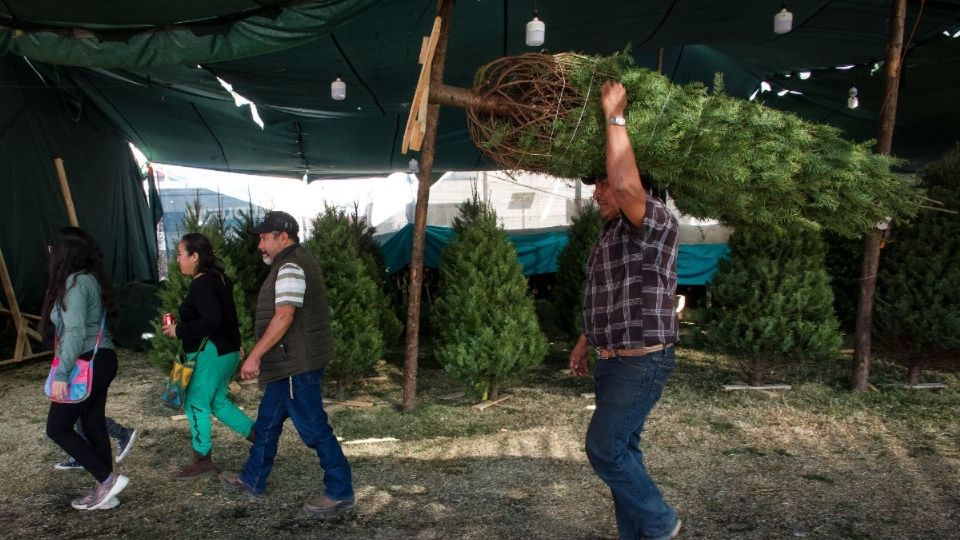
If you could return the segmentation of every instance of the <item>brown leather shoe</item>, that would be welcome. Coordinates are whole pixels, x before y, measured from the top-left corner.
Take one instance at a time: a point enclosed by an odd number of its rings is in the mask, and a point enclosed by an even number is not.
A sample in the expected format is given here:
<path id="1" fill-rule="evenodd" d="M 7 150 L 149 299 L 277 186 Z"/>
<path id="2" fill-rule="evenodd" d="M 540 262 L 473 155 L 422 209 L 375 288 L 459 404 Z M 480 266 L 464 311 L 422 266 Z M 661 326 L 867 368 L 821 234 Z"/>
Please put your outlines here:
<path id="1" fill-rule="evenodd" d="M 240 478 L 240 474 L 235 472 L 222 472 L 218 478 L 227 487 L 244 492 L 252 497 L 259 497 L 261 494 L 256 493 Z"/>
<path id="2" fill-rule="evenodd" d="M 355 507 L 355 499 L 353 498 L 342 500 L 331 499 L 325 494 L 309 500 L 304 504 L 303 509 L 307 512 L 315 514 L 323 518 L 331 517 L 345 513 Z"/>
<path id="3" fill-rule="evenodd" d="M 181 469 L 175 474 L 175 478 L 181 480 L 187 480 L 196 478 L 215 471 L 212 459 L 212 451 L 204 456 L 195 451 L 192 462 Z"/>
<path id="4" fill-rule="evenodd" d="M 250 432 L 246 438 L 250 443 L 255 443 L 256 439 L 256 432 L 252 427 Z"/>

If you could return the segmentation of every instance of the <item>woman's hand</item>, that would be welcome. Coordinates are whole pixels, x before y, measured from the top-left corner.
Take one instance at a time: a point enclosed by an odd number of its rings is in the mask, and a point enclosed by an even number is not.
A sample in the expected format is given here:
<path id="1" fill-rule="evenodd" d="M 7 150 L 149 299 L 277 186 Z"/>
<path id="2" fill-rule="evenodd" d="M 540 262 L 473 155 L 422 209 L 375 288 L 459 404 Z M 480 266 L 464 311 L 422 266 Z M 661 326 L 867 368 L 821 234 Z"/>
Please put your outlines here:
<path id="1" fill-rule="evenodd" d="M 50 400 L 58 402 L 62 402 L 68 397 L 67 392 L 67 388 L 68 386 L 66 382 L 58 381 L 53 381 L 51 388 L 51 393 Z"/>
<path id="2" fill-rule="evenodd" d="M 168 325 L 164 325 L 162 328 L 162 333 L 166 336 L 170 337 L 175 338 L 177 337 L 176 332 L 176 324 L 172 324 Z"/>

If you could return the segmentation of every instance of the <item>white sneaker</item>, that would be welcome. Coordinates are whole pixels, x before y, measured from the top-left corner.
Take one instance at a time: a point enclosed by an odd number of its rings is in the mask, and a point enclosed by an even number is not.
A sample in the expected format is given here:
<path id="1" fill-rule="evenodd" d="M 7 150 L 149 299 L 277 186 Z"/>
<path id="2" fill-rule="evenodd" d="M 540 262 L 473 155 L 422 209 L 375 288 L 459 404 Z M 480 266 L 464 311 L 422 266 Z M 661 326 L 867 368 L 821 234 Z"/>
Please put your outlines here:
<path id="1" fill-rule="evenodd" d="M 107 505 L 109 501 L 125 489 L 130 479 L 124 475 L 117 474 L 114 472 L 108 477 L 107 481 L 96 486 L 91 503 L 86 509 L 95 510 Z"/>
<path id="2" fill-rule="evenodd" d="M 109 510 L 115 508 L 121 504 L 120 500 L 115 496 L 107 500 L 104 504 L 100 506 L 97 510 Z"/>

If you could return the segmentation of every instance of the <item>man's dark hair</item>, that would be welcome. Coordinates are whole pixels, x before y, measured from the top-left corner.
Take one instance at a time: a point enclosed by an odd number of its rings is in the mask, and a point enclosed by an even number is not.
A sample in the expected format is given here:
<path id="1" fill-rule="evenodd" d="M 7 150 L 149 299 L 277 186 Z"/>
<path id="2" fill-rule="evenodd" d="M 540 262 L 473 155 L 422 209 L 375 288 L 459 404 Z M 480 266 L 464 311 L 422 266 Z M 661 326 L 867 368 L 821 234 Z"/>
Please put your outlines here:
<path id="1" fill-rule="evenodd" d="M 645 191 L 649 192 L 653 189 L 656 194 L 657 190 L 652 175 L 649 173 L 642 173 L 641 171 L 640 176 L 641 183 Z M 586 185 L 595 185 L 597 182 L 606 178 L 606 173 L 596 172 L 582 177 L 581 182 Z"/>

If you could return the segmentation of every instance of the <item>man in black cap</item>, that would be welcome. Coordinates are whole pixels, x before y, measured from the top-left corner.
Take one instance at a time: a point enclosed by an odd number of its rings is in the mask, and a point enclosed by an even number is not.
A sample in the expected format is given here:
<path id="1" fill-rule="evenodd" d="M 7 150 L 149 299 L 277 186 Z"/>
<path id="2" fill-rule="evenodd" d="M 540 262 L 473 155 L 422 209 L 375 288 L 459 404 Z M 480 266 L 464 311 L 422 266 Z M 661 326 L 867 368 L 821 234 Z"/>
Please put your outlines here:
<path id="1" fill-rule="evenodd" d="M 259 236 L 259 248 L 265 263 L 272 266 L 258 296 L 255 329 L 257 342 L 242 364 L 241 376 L 244 380 L 258 378 L 264 392 L 254 429 L 253 445 L 243 471 L 221 473 L 220 480 L 227 485 L 256 496 L 263 493 L 272 468 L 284 422 L 289 417 L 306 445 L 317 452 L 324 474 L 325 492 L 304 504 L 304 510 L 324 516 L 336 515 L 352 509 L 355 501 L 350 466 L 334 434 L 322 405 L 321 383 L 324 367 L 334 357 L 329 311 L 323 277 L 317 261 L 299 242 L 297 221 L 286 212 L 274 211 L 267 213 L 258 225 L 248 231 Z"/>

